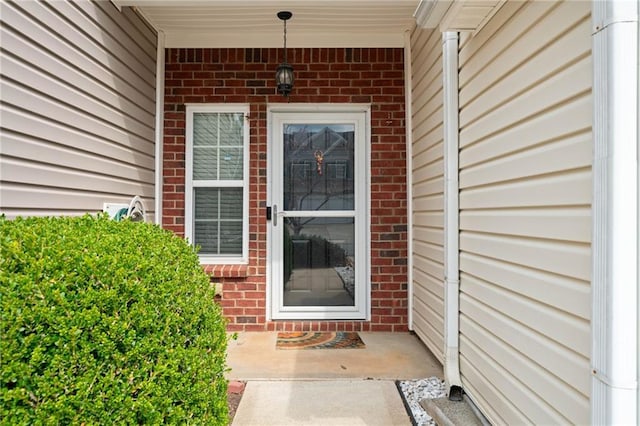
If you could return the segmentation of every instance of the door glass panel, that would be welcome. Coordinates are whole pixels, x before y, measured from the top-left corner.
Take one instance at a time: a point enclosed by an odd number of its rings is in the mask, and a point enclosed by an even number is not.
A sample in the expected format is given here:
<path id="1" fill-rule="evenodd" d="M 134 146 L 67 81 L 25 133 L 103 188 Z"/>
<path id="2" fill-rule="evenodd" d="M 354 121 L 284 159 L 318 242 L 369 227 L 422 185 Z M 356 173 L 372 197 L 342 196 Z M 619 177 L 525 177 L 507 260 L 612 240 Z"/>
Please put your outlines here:
<path id="1" fill-rule="evenodd" d="M 355 272 L 355 253 L 354 249 L 355 235 L 354 217 L 286 217 L 283 229 L 284 286 L 283 291 L 284 306 L 354 306 Z"/>
<path id="2" fill-rule="evenodd" d="M 354 257 L 355 223 L 353 215 L 354 205 L 354 144 L 355 126 L 351 124 L 285 124 L 283 135 L 283 204 L 286 213 L 283 230 L 283 258 L 284 262 L 283 297 L 284 306 L 354 306 Z M 344 212 L 345 217 L 335 216 L 335 211 Z M 327 211 L 334 211 L 327 217 Z M 298 216 L 300 211 L 307 214 Z"/>
<path id="3" fill-rule="evenodd" d="M 354 138 L 355 126 L 351 124 L 285 124 L 283 140 L 284 162 L 283 178 L 284 200 L 284 209 L 289 211 L 354 210 Z"/>

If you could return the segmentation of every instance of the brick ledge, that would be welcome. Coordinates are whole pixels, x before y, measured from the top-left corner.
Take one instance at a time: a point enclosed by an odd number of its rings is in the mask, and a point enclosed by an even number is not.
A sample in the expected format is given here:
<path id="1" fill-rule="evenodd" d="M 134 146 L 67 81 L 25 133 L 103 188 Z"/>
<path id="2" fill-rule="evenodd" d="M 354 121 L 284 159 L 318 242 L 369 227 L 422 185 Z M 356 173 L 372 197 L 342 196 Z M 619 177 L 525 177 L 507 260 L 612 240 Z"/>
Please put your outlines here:
<path id="1" fill-rule="evenodd" d="M 205 273 L 213 277 L 220 278 L 244 278 L 248 276 L 248 271 L 249 267 L 245 264 L 209 264 L 207 265 L 202 265 L 204 269 Z"/>

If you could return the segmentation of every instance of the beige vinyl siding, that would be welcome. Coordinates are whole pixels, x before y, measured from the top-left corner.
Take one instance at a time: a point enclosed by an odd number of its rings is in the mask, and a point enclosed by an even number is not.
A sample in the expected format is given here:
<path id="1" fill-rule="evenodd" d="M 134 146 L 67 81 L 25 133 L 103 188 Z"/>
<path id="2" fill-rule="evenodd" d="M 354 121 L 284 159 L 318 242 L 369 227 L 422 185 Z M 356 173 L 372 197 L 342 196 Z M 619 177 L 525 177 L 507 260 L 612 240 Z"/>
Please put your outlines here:
<path id="1" fill-rule="evenodd" d="M 443 341 L 444 325 L 444 290 L 443 286 L 444 274 L 444 251 L 443 247 L 444 223 L 443 102 L 442 61 L 441 33 L 437 30 L 433 31 L 416 28 L 411 35 L 412 77 L 412 182 L 413 224 L 411 232 L 413 249 L 413 329 L 440 361 L 444 362 L 444 345 Z"/>
<path id="2" fill-rule="evenodd" d="M 463 386 L 493 424 L 589 424 L 590 369 L 590 282 L 592 118 L 590 32 L 590 2 L 507 2 L 478 34 L 462 36 L 460 48 L 460 158 L 460 349 Z"/>
<path id="3" fill-rule="evenodd" d="M 128 203 L 134 195 L 142 196 L 150 220 L 154 216 L 154 171 L 156 40 L 155 32 L 131 8 L 123 8 L 122 13 L 110 2 L 61 2 L 3 1 L 1 7 L 1 83 L 0 210 L 8 216 L 79 214 L 102 211 L 104 202 Z"/>

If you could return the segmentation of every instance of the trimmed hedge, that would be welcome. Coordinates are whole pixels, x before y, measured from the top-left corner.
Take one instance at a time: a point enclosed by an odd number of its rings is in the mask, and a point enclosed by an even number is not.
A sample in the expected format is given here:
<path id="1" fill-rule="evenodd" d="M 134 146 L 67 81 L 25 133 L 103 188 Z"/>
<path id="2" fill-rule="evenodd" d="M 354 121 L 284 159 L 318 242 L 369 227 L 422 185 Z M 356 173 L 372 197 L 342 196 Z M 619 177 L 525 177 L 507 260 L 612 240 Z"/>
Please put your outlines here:
<path id="1" fill-rule="evenodd" d="M 214 302 L 214 290 L 199 263 L 195 250 L 180 238 L 151 224 L 112 221 L 105 216 L 87 217 L 0 219 L 0 284 L 2 332 L 1 351 L 1 422 L 8 424 L 226 424 L 228 420 L 225 373 L 227 339 L 221 310 Z"/>

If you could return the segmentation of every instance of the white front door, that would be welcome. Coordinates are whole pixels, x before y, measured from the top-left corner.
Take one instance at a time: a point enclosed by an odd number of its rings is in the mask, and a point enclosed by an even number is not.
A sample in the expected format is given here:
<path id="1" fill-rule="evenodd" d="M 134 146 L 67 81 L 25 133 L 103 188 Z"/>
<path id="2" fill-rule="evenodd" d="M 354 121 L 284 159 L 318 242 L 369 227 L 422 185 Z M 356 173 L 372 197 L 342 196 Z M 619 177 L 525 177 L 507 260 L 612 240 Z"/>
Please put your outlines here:
<path id="1" fill-rule="evenodd" d="M 270 182 L 268 215 L 269 239 L 271 315 L 273 319 L 368 319 L 369 240 L 368 231 L 368 110 L 338 110 L 330 109 L 317 107 L 311 110 L 272 110 L 270 114 Z"/>

